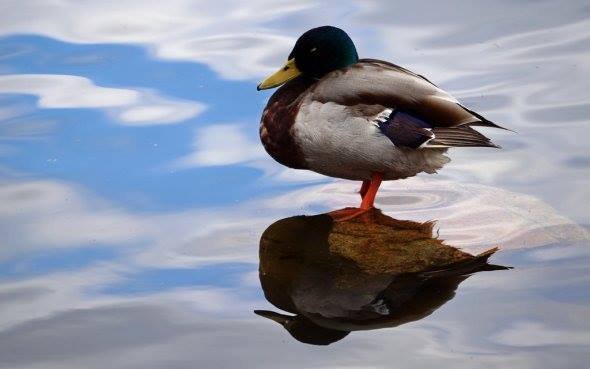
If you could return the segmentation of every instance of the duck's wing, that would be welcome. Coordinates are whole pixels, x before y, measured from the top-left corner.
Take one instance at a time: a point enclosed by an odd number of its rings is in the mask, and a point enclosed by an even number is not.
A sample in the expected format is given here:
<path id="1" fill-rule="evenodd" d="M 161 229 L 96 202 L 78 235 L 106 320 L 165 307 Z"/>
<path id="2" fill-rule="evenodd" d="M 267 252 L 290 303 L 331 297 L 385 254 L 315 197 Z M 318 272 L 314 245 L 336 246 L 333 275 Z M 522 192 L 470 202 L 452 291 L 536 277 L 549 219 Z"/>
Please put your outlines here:
<path id="1" fill-rule="evenodd" d="M 396 145 L 417 148 L 440 147 L 475 146 L 498 147 L 486 137 L 470 127 L 479 126 L 503 128 L 461 105 L 457 99 L 425 78 L 404 68 L 387 62 L 362 58 L 359 62 L 347 68 L 330 73 L 321 80 L 309 91 L 311 99 L 324 103 L 334 103 L 344 106 L 351 115 L 362 116 L 375 125 Z"/>

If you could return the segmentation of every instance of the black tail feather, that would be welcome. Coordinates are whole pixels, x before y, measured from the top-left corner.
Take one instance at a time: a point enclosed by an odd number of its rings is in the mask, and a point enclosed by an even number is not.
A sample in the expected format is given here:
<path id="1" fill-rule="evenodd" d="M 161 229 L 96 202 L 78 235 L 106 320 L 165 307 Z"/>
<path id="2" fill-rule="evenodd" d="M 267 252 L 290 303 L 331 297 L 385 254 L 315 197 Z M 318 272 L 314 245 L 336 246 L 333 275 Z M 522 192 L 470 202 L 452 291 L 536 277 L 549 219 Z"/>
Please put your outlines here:
<path id="1" fill-rule="evenodd" d="M 505 130 L 516 133 L 516 132 L 510 129 L 501 126 L 487 119 L 478 113 L 472 110 L 471 110 L 460 104 L 458 104 L 459 106 L 480 120 L 481 121 L 475 121 L 471 123 L 468 123 L 465 125 L 470 126 L 475 126 L 490 127 Z"/>
<path id="2" fill-rule="evenodd" d="M 428 141 L 424 147 L 491 147 L 500 148 L 500 146 L 496 145 L 488 138 L 479 132 L 467 126 L 460 126 L 456 127 L 446 128 L 438 127 L 431 130 L 434 135 L 434 138 Z"/>

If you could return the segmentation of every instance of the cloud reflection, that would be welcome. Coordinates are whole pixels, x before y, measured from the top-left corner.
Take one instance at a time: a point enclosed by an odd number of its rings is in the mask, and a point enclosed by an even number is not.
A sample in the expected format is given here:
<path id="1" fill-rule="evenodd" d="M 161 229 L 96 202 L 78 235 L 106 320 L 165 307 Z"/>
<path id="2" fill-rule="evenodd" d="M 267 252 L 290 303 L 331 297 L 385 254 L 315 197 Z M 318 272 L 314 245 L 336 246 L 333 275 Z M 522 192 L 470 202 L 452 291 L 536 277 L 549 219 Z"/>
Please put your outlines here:
<path id="1" fill-rule="evenodd" d="M 9 94 L 27 94 L 39 96 L 38 107 L 52 109 L 61 108 L 90 108 L 107 109 L 117 120 L 127 125 L 144 125 L 174 123 L 197 116 L 205 109 L 205 105 L 200 103 L 169 99 L 158 96 L 155 92 L 120 88 L 110 88 L 98 86 L 88 79 L 83 77 L 68 75 L 21 74 L 17 75 L 0 75 L 0 93 Z"/>
<path id="2" fill-rule="evenodd" d="M 194 144 L 196 151 L 191 155 L 179 160 L 177 164 L 182 167 L 199 166 L 207 166 L 241 164 L 246 164 L 261 160 L 267 156 L 259 142 L 251 142 L 246 136 L 244 132 L 244 127 L 240 125 L 222 124 L 216 124 L 214 125 L 199 129 L 196 133 L 196 139 Z"/>
<path id="3" fill-rule="evenodd" d="M 470 1 L 393 3 L 388 1 L 339 2 L 299 1 L 172 1 L 61 2 L 4 0 L 0 36 L 14 37 L 19 45 L 0 46 L 0 70 L 4 84 L 0 117 L 0 157 L 12 160 L 0 166 L 0 232 L 3 242 L 0 259 L 7 264 L 30 263 L 49 252 L 57 258 L 91 250 L 117 250 L 108 258 L 92 258 L 76 265 L 39 270 L 0 280 L 0 368 L 192 368 L 197 367 L 242 368 L 281 367 L 422 367 L 552 368 L 587 365 L 587 257 L 588 230 L 575 224 L 590 220 L 585 201 L 589 180 L 582 170 L 587 167 L 586 118 L 589 106 L 588 5 L 582 1 L 558 2 Z M 427 318 L 390 330 L 358 332 L 320 352 L 292 342 L 287 333 L 250 315 L 252 307 L 270 308 L 256 292 L 257 243 L 261 232 L 275 220 L 302 213 L 312 214 L 358 202 L 357 184 L 340 182 L 293 188 L 282 183 L 260 188 L 261 198 L 239 197 L 234 205 L 143 211 L 130 208 L 118 184 L 125 183 L 137 189 L 164 182 L 146 201 L 154 201 L 176 191 L 178 181 L 197 185 L 204 177 L 234 175 L 242 165 L 264 172 L 256 179 L 299 182 L 318 179 L 303 172 L 281 170 L 262 155 L 255 137 L 263 95 L 254 95 L 255 81 L 283 62 L 298 33 L 326 22 L 349 30 L 363 56 L 387 59 L 420 72 L 494 120 L 515 129 L 520 135 L 495 134 L 506 149 L 493 155 L 477 150 L 454 150 L 452 163 L 437 177 L 386 183 L 378 203 L 390 216 L 422 222 L 434 219 L 441 238 L 473 254 L 498 244 L 507 251 L 497 257 L 518 263 L 519 269 L 490 278 L 477 274 L 464 281 L 455 299 L 436 310 L 436 319 Z M 84 124 L 86 131 L 70 126 L 59 134 L 49 130 L 63 121 L 86 121 L 87 116 L 68 116 L 59 109 L 99 109 L 112 121 L 126 126 L 181 122 L 203 113 L 204 104 L 193 101 L 196 93 L 207 98 L 208 122 L 223 122 L 219 129 L 202 127 L 170 132 L 183 126 L 165 126 L 134 130 L 132 141 L 121 126 Z M 130 152 L 108 156 L 109 146 L 81 151 L 71 139 L 77 136 L 103 142 L 113 139 L 132 148 L 160 142 L 166 157 L 141 149 L 141 161 L 124 162 Z M 183 69 L 181 62 L 165 67 L 155 59 L 172 59 L 201 64 L 219 77 L 205 95 L 192 80 L 170 82 L 160 74 L 199 75 L 199 69 Z M 151 176 L 153 167 L 177 159 L 192 176 Z M 227 101 L 237 85 L 226 80 L 244 80 L 239 89 L 252 89 L 252 100 Z M 49 171 L 46 160 L 63 151 L 71 166 Z M 229 265 L 243 266 L 230 282 L 206 268 L 222 271 Z M 93 174 L 108 179 L 94 187 L 77 183 Z M 222 198 L 230 195 L 236 183 L 211 189 Z M 189 279 L 160 281 L 159 275 L 166 272 Z M 148 51 L 121 64 L 137 46 Z M 121 165 L 107 177 L 101 169 L 116 163 Z M 139 289 L 142 278 L 152 279 L 147 289 Z M 31 111 L 31 104 L 45 112 Z M 101 48 L 95 55 L 88 48 Z"/>
<path id="4" fill-rule="evenodd" d="M 1 249 L 0 256 L 4 258 L 29 250 L 53 247 L 76 247 L 87 245 L 150 246 L 137 249 L 138 258 L 149 265 L 185 266 L 226 261 L 257 261 L 245 246 L 253 247 L 257 242 L 257 233 L 267 224 L 278 217 L 309 209 L 342 207 L 358 201 L 357 184 L 344 181 L 314 186 L 265 199 L 242 203 L 231 208 L 213 209 L 197 209 L 179 212 L 157 213 L 134 213 L 97 197 L 72 184 L 54 181 L 10 181 L 0 185 L 0 215 L 3 232 L 14 247 Z M 449 181 L 414 178 L 408 180 L 385 183 L 377 203 L 386 213 L 418 221 L 428 221 L 435 217 L 442 238 L 473 252 L 480 252 L 491 244 L 500 244 L 505 248 L 535 247 L 548 244 L 588 239 L 588 232 L 533 197 L 486 186 L 471 184 L 459 184 Z"/>

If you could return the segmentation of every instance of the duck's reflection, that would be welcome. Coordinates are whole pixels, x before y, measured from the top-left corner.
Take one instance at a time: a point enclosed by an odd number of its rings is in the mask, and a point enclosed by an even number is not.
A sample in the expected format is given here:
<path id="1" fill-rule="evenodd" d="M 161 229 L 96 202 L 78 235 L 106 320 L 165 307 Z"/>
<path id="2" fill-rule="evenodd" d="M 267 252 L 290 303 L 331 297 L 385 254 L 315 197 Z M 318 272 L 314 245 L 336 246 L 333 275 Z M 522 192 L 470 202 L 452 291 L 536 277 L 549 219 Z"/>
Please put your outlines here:
<path id="1" fill-rule="evenodd" d="M 396 220 L 383 214 L 377 209 L 349 221 L 333 222 L 334 213 L 314 216 L 298 216 L 279 220 L 267 228 L 260 240 L 260 280 L 266 299 L 276 307 L 296 315 L 289 315 L 256 309 L 255 313 L 279 323 L 297 340 L 308 344 L 327 345 L 342 339 L 352 331 L 392 327 L 424 318 L 454 297 L 458 285 L 474 272 L 505 269 L 506 267 L 488 264 L 487 260 L 495 252 L 496 248 L 474 256 L 447 245 L 432 235 L 433 223 L 420 223 Z"/>

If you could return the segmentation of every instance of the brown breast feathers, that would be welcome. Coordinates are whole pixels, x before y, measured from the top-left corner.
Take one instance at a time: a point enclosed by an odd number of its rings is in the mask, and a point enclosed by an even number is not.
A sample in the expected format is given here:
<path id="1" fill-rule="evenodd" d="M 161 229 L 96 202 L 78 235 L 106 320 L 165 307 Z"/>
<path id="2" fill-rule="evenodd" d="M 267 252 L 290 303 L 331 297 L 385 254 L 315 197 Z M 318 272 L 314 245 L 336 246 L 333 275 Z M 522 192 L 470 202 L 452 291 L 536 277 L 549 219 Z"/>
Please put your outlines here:
<path id="1" fill-rule="evenodd" d="M 301 150 L 296 144 L 293 137 L 293 125 L 302 100 L 301 94 L 316 81 L 300 77 L 287 83 L 281 87 L 273 94 L 263 112 L 260 125 L 260 137 L 265 150 L 278 162 L 288 167 L 298 169 L 307 169 Z"/>

